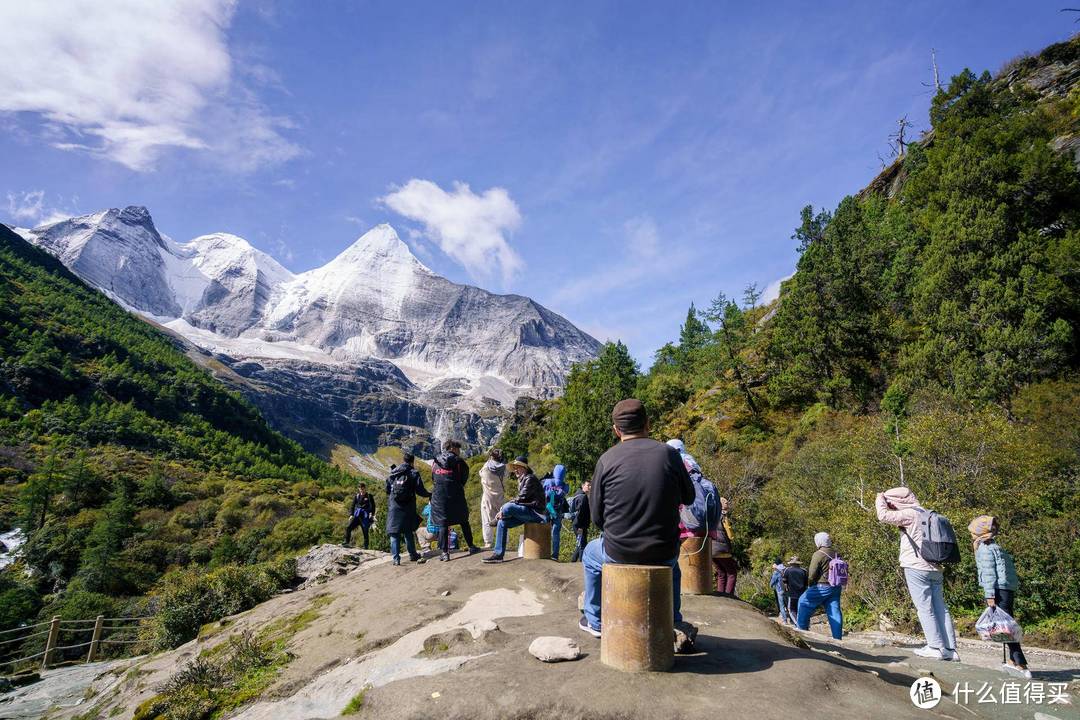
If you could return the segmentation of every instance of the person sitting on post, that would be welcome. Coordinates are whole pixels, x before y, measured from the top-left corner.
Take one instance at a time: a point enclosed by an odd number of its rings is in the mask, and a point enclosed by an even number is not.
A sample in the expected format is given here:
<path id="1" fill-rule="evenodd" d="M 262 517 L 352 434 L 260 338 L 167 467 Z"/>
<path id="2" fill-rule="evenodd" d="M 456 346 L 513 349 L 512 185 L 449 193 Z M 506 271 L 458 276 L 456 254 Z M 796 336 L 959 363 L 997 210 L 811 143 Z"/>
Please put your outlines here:
<path id="1" fill-rule="evenodd" d="M 484 559 L 484 563 L 498 563 L 503 561 L 507 541 L 508 529 L 529 523 L 543 523 L 547 522 L 546 511 L 546 500 L 542 484 L 528 465 L 528 459 L 522 455 L 506 466 L 518 479 L 518 493 L 515 499 L 503 505 L 497 516 L 496 538 L 493 554 Z"/>
<path id="2" fill-rule="evenodd" d="M 601 632 L 601 581 L 603 564 L 607 563 L 666 565 L 672 568 L 674 622 L 682 623 L 680 608 L 681 577 L 678 562 L 680 545 L 679 505 L 692 503 L 695 497 L 695 489 L 678 451 L 649 437 L 649 425 L 645 408 L 638 399 L 625 399 L 616 404 L 612 413 L 613 430 L 620 442 L 604 453 L 597 462 L 592 480 L 589 501 L 592 523 L 604 533 L 586 545 L 583 555 L 585 595 L 583 616 L 579 628 L 597 638 Z"/>

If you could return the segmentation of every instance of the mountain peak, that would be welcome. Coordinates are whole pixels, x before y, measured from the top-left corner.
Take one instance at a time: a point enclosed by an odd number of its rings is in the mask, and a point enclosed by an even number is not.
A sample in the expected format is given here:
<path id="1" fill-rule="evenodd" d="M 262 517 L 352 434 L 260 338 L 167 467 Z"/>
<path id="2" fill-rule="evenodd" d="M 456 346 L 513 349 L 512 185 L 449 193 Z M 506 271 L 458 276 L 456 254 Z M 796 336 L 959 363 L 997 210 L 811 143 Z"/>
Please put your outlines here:
<path id="1" fill-rule="evenodd" d="M 385 268 L 389 266 L 411 266 L 426 272 L 430 272 L 414 255 L 407 244 L 402 240 L 392 226 L 384 222 L 368 230 L 326 266 L 359 265 L 368 270 Z"/>

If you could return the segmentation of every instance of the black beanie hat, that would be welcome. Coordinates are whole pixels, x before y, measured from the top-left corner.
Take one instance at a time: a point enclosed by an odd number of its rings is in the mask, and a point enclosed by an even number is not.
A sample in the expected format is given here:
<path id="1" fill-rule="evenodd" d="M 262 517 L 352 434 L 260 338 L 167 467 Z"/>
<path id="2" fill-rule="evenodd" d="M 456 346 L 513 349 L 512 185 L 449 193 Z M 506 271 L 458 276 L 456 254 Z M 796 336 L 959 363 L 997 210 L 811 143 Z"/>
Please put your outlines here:
<path id="1" fill-rule="evenodd" d="M 621 433 L 636 433 L 645 431 L 647 421 L 647 417 L 645 408 L 641 401 L 633 398 L 621 400 L 616 404 L 612 412 L 612 423 Z"/>

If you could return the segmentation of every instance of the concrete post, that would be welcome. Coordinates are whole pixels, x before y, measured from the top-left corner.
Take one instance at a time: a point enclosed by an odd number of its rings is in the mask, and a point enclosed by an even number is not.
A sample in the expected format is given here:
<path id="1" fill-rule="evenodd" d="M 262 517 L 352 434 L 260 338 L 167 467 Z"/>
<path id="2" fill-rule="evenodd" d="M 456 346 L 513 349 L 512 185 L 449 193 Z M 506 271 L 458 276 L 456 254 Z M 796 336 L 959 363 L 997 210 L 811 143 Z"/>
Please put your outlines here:
<path id="1" fill-rule="evenodd" d="M 681 582 L 681 589 L 683 594 L 708 595 L 713 594 L 713 569 L 711 553 L 711 542 L 709 538 L 691 537 L 683 540 L 680 551 L 679 563 L 682 575 Z"/>
<path id="2" fill-rule="evenodd" d="M 665 566 L 630 565 L 609 563 L 604 565 L 602 573 L 601 644 L 601 663 L 623 671 L 667 671 L 674 665 L 674 631 L 672 577 L 672 568 Z"/>
<path id="3" fill-rule="evenodd" d="M 527 559 L 551 559 L 551 525 L 540 523 L 526 523 L 523 527 L 523 533 L 524 541 L 522 558 Z"/>
<path id="4" fill-rule="evenodd" d="M 49 632 L 47 637 L 45 649 L 42 661 L 42 670 L 47 669 L 50 661 L 53 650 L 57 643 L 60 626 L 60 616 L 54 616 L 51 621 Z"/>
<path id="5" fill-rule="evenodd" d="M 103 615 L 98 615 L 96 619 L 91 642 L 86 662 L 89 663 L 94 661 L 98 652 L 101 639 L 104 618 Z"/>

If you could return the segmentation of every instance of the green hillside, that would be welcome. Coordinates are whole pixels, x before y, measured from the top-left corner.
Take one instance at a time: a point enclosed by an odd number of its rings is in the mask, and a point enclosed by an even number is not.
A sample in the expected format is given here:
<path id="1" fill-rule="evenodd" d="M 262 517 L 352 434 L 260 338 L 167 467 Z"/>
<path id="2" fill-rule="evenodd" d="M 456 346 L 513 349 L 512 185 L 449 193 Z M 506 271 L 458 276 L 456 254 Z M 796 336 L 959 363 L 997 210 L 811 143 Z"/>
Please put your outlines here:
<path id="1" fill-rule="evenodd" d="M 20 563 L 0 575 L 0 629 L 56 614 L 73 618 L 142 614 L 161 605 L 145 598 L 192 578 L 180 569 L 246 566 L 251 572 L 230 575 L 237 586 L 287 582 L 287 571 L 265 576 L 263 563 L 294 554 L 323 539 L 338 538 L 355 478 L 309 454 L 268 427 L 253 407 L 192 363 L 175 340 L 128 313 L 69 273 L 59 262 L 0 225 L 0 528 L 22 527 L 29 537 Z M 171 570 L 181 573 L 163 584 L 160 579 Z"/>
<path id="2" fill-rule="evenodd" d="M 774 601 L 762 575 L 774 556 L 812 553 L 814 532 L 828 529 L 853 567 L 852 584 L 844 594 L 848 620 L 856 626 L 874 626 L 883 621 L 909 626 L 916 620 L 896 562 L 897 532 L 878 523 L 873 510 L 874 493 L 906 482 L 926 505 L 947 514 L 966 541 L 966 524 L 977 514 L 992 513 L 1003 521 L 1002 544 L 1015 555 L 1021 579 L 1018 614 L 1037 641 L 1075 646 L 1080 642 L 1080 182 L 1072 154 L 1080 139 L 1080 38 L 1012 62 L 995 77 L 963 71 L 935 96 L 930 115 L 933 129 L 864 190 L 828 212 L 806 208 L 792 238 L 801 252 L 796 274 L 784 284 L 779 300 L 763 308 L 756 286 L 734 299 L 720 292 L 702 313 L 691 307 L 677 341 L 660 349 L 650 370 L 640 374 L 622 345 L 608 345 L 598 361 L 574 368 L 564 400 L 518 416 L 510 435 L 517 444 L 564 457 L 578 480 L 612 440 L 605 411 L 631 387 L 649 406 L 657 439 L 681 437 L 732 503 L 738 556 L 746 572 L 739 594 L 768 608 Z M 961 563 L 947 572 L 948 596 L 962 623 L 970 624 L 981 608 L 970 544 Z"/>

